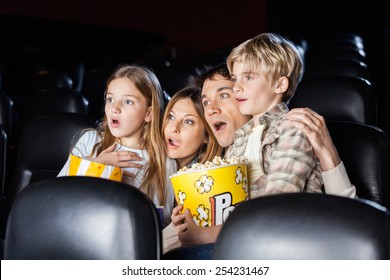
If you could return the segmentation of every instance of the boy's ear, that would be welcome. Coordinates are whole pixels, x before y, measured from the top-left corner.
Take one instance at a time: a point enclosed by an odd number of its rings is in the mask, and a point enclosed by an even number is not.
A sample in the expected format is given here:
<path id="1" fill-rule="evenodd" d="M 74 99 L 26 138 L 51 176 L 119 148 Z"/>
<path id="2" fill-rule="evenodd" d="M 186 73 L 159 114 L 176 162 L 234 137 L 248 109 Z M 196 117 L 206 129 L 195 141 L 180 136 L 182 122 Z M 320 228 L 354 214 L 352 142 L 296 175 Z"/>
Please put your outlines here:
<path id="1" fill-rule="evenodd" d="M 152 106 L 149 107 L 144 119 L 146 123 L 147 122 L 150 122 L 152 119 Z"/>
<path id="2" fill-rule="evenodd" d="M 282 94 L 286 92 L 288 88 L 289 84 L 289 81 L 287 77 L 286 76 L 282 76 L 284 77 L 279 78 L 276 84 L 275 91 L 275 93 L 280 94 Z"/>

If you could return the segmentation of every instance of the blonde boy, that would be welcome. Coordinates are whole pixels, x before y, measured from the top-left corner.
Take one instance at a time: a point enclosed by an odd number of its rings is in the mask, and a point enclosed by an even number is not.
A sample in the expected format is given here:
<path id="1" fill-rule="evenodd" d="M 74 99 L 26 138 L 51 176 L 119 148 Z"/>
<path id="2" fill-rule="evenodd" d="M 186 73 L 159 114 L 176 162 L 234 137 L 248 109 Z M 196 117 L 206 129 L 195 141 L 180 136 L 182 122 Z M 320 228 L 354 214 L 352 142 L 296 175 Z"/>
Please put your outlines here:
<path id="1" fill-rule="evenodd" d="M 252 115 L 252 119 L 235 133 L 234 143 L 228 150 L 225 157 L 246 155 L 249 160 L 249 182 L 251 198 L 277 193 L 298 192 L 306 192 L 323 193 L 323 181 L 319 162 L 315 156 L 311 145 L 305 134 L 290 123 L 285 116 L 288 111 L 287 104 L 294 94 L 303 72 L 303 64 L 299 53 L 292 42 L 279 35 L 270 33 L 263 33 L 244 42 L 232 50 L 227 59 L 227 65 L 234 85 L 233 90 L 241 113 L 245 115 Z"/>

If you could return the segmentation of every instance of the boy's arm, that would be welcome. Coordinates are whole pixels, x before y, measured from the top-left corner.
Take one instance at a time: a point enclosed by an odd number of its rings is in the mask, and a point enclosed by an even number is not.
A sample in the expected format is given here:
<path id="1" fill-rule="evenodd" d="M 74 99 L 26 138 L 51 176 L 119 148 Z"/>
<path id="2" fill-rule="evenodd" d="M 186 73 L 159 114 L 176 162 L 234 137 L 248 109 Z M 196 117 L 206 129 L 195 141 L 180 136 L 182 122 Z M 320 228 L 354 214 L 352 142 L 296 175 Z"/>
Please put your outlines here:
<path id="1" fill-rule="evenodd" d="M 276 126 L 273 131 L 268 131 L 263 141 L 263 149 L 260 153 L 260 160 L 264 168 L 265 174 L 256 181 L 254 186 L 250 186 L 251 190 L 251 195 L 255 195 L 252 190 L 258 188 L 256 196 L 261 196 L 279 193 L 301 192 L 305 191 L 310 192 L 322 192 L 322 187 L 323 183 L 320 168 L 309 141 L 303 132 L 295 127 L 287 120 L 282 120 Z"/>

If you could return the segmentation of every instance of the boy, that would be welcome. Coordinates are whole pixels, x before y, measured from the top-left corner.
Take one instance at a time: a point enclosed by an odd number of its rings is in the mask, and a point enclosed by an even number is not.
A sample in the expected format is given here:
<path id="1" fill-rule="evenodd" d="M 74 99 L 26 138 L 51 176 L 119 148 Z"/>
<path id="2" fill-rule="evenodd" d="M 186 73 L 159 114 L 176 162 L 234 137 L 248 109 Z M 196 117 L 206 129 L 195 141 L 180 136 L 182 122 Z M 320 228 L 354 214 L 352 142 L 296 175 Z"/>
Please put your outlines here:
<path id="1" fill-rule="evenodd" d="M 295 192 L 306 192 L 323 193 L 323 183 L 320 164 L 314 153 L 312 146 L 304 133 L 292 125 L 285 116 L 288 111 L 287 103 L 293 96 L 303 72 L 303 64 L 299 53 L 293 43 L 279 35 L 270 33 L 263 33 L 241 44 L 232 50 L 227 59 L 227 65 L 234 85 L 233 89 L 240 112 L 245 115 L 251 115 L 252 119 L 235 133 L 234 144 L 227 150 L 226 157 L 246 155 L 249 161 L 249 180 L 250 198 L 278 193 Z"/>

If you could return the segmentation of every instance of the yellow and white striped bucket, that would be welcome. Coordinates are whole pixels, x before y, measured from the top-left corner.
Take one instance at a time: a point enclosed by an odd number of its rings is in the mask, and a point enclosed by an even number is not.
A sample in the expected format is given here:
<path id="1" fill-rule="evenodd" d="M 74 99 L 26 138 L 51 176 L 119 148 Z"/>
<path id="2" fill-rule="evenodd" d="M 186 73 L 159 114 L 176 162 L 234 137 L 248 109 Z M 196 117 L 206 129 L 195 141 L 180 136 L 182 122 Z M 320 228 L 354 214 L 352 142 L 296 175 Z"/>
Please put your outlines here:
<path id="1" fill-rule="evenodd" d="M 123 174 L 122 169 L 119 167 L 112 166 L 99 163 L 70 154 L 69 156 L 70 162 L 67 176 L 87 176 L 103 178 L 121 182 Z"/>

